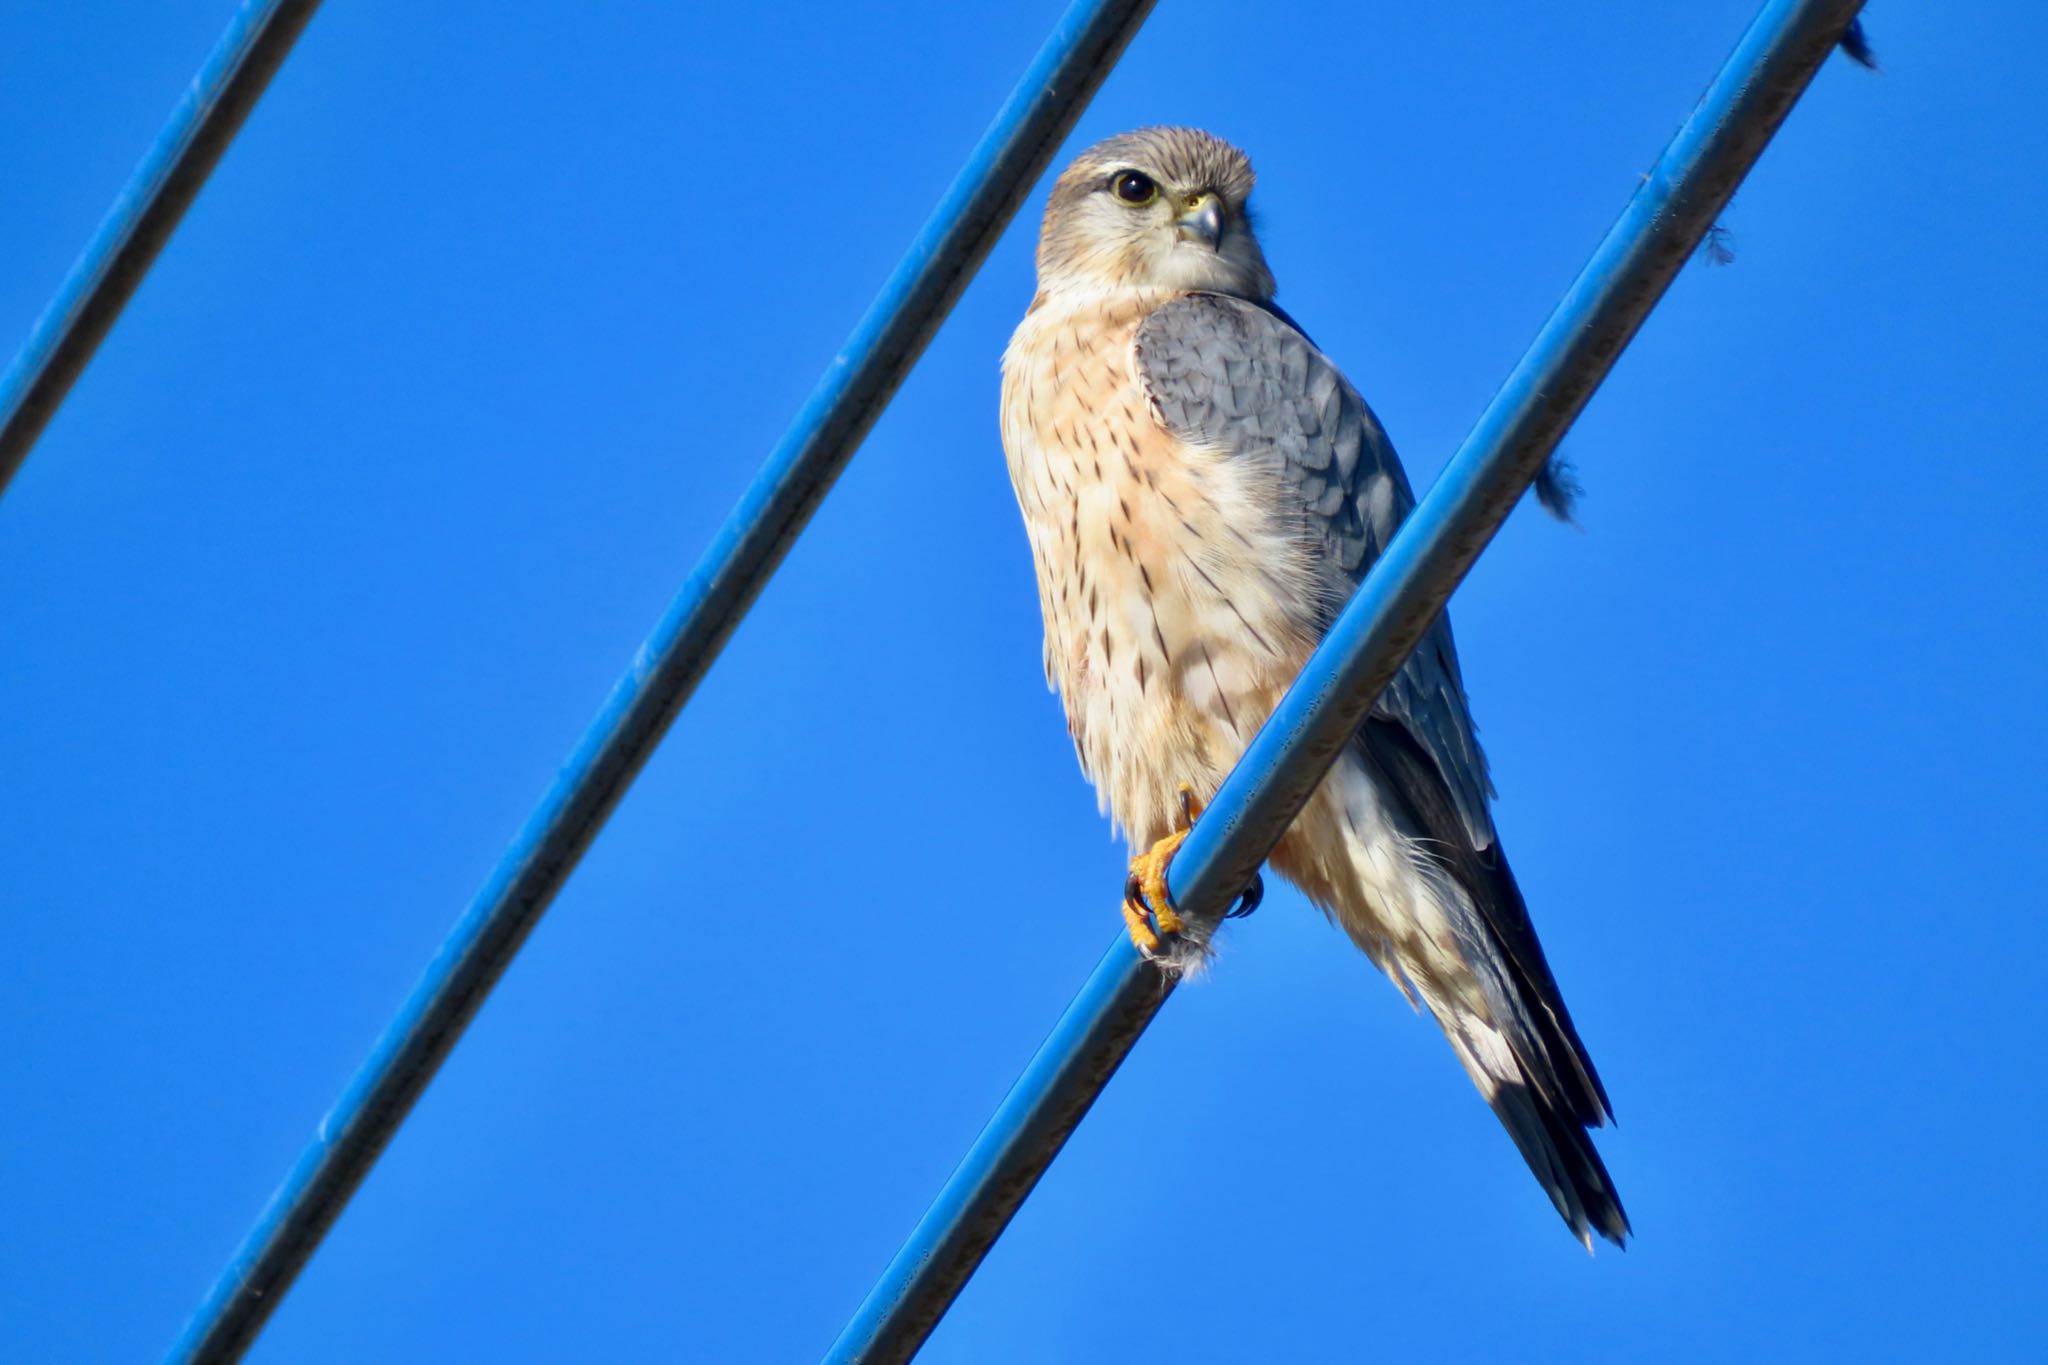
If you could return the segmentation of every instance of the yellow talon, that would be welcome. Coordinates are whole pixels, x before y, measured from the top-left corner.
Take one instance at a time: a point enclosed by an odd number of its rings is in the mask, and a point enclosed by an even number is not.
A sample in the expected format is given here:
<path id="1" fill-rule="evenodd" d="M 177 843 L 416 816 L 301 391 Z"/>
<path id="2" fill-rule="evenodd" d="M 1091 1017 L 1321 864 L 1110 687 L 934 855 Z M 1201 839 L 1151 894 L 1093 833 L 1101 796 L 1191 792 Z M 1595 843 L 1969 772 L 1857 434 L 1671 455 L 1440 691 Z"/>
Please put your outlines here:
<path id="1" fill-rule="evenodd" d="M 1148 913 L 1142 906 L 1127 896 L 1122 905 L 1122 911 L 1133 944 L 1143 956 L 1152 957 L 1157 955 L 1161 946 L 1161 939 L 1151 926 Z"/>
<path id="2" fill-rule="evenodd" d="M 1122 909 L 1134 946 L 1147 957 L 1159 953 L 1164 940 L 1182 934 L 1186 926 L 1173 904 L 1166 880 L 1169 861 L 1187 837 L 1202 808 L 1189 785 L 1183 783 L 1178 787 L 1183 826 L 1156 841 L 1149 850 L 1131 860 Z"/>

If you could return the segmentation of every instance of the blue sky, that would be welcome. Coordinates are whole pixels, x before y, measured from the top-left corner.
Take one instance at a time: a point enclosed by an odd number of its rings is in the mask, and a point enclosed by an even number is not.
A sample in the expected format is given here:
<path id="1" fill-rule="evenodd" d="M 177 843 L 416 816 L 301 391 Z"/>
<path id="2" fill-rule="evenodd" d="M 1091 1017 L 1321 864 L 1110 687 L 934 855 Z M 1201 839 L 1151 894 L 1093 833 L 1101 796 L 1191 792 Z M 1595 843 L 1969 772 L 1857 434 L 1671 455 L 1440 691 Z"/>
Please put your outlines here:
<path id="1" fill-rule="evenodd" d="M 1871 11 L 1884 77 L 1831 62 L 1729 212 L 1737 263 L 1686 271 L 1568 440 L 1588 490 L 1579 533 L 1518 513 L 1453 606 L 1508 848 L 1622 1123 L 1602 1144 L 1639 1233 L 1626 1254 L 1579 1252 L 1433 1030 L 1290 891 L 1231 933 L 1212 979 L 1177 996 L 931 1342 L 929 1361 L 2020 1359 L 2046 1350 L 2040 1008 L 2045 544 L 2042 13 L 2012 2 Z M 513 831 L 1058 14 L 1058 2 L 1013 6 L 420 5 L 340 0 L 324 9 L 0 508 L 0 1335 L 19 1360 L 149 1360 L 169 1342 Z M 1113 933 L 1121 866 L 1039 677 L 1036 596 L 995 433 L 996 359 L 1029 294 L 1035 196 L 251 1357 L 267 1362 L 812 1359 L 832 1338 Z M 1251 151 L 1280 296 L 1379 409 L 1418 483 L 1433 477 L 1748 20 L 1751 3 L 1241 7 L 1168 0 L 1085 116 L 1071 147 L 1143 122 L 1200 123 Z M 226 0 L 11 6 L 0 20 L 0 336 L 22 336 L 226 18 Z"/>

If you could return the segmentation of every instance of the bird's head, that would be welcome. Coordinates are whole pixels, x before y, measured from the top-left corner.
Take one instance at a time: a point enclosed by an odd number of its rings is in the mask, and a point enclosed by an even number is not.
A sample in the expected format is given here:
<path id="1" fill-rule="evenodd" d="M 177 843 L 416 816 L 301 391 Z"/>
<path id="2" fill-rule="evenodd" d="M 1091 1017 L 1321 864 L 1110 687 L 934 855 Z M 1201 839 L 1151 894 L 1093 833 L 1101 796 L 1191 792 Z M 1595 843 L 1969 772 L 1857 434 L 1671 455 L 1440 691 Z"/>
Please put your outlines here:
<path id="1" fill-rule="evenodd" d="M 1236 147 L 1203 131 L 1174 127 L 1152 127 L 1114 136 L 1084 151 L 1058 178 L 1049 197 L 1037 258 L 1040 288 L 1053 291 L 1161 288 L 1222 293 L 1264 303 L 1275 289 L 1246 208 L 1255 179 L 1248 159 Z"/>

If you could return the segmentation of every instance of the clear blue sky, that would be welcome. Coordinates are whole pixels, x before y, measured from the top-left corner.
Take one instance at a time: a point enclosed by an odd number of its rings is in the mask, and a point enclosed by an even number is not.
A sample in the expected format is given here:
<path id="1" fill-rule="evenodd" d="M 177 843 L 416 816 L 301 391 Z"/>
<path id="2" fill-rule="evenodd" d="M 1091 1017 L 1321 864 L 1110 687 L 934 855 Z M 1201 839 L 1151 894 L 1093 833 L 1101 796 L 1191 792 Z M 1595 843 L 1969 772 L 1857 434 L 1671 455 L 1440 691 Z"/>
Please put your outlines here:
<path id="1" fill-rule="evenodd" d="M 1291 892 L 1231 932 L 1213 979 L 1177 997 L 932 1341 L 930 1361 L 2039 1359 L 2048 1346 L 2044 1283 L 2041 701 L 2048 573 L 2040 7 L 2006 3 L 1872 10 L 1884 77 L 1831 62 L 1730 211 L 1738 262 L 1686 272 L 1569 439 L 1587 487 L 1581 533 L 1518 513 L 1454 605 L 1509 850 L 1623 1124 L 1602 1143 L 1640 1234 L 1625 1255 L 1576 1248 L 1435 1032 Z M 438 5 L 338 0 L 324 9 L 0 509 L 0 1335 L 18 1361 L 150 1360 L 167 1345 L 538 794 L 1057 16 L 1059 0 L 1015 6 Z M 1113 933 L 1121 866 L 1039 677 L 1037 601 L 995 431 L 997 356 L 1028 298 L 1036 195 L 260 1344 L 258 1362 L 810 1360 L 829 1342 Z M 1281 298 L 1360 384 L 1423 483 L 1455 445 L 1752 14 L 1752 1 L 1352 6 L 1163 2 L 1073 143 L 1152 121 L 1203 124 L 1251 151 Z M 23 334 L 226 18 L 227 0 L 9 6 L 0 20 L 0 347 Z"/>

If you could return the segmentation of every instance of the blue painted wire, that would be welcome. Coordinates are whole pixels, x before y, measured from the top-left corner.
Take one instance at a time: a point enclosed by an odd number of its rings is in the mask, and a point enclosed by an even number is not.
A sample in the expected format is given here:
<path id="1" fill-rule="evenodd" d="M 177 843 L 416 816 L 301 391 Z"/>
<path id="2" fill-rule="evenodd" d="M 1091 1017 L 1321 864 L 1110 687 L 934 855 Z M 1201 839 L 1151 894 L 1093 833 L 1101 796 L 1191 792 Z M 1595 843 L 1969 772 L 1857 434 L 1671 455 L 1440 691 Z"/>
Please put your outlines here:
<path id="1" fill-rule="evenodd" d="M 1062 18 L 875 302 L 845 344 L 532 814 L 327 1117 L 167 1357 L 172 1362 L 225 1362 L 239 1358 L 371 1167 L 910 368 L 1150 9 L 1153 0 L 1077 0 Z"/>
<path id="2" fill-rule="evenodd" d="M 1429 492 L 1402 526 L 1169 866 L 1170 887 L 1182 915 L 1213 925 L 1266 857 L 1670 283 L 1858 11 L 1862 0 L 1770 0 Z M 1119 935 L 825 1358 L 832 1365 L 873 1365 L 910 1359 L 938 1322 L 1170 992 L 1172 983 Z"/>
<path id="3" fill-rule="evenodd" d="M 0 493 L 4 489 L 120 314 L 318 6 L 319 0 L 245 0 L 219 39 L 0 380 Z"/>

